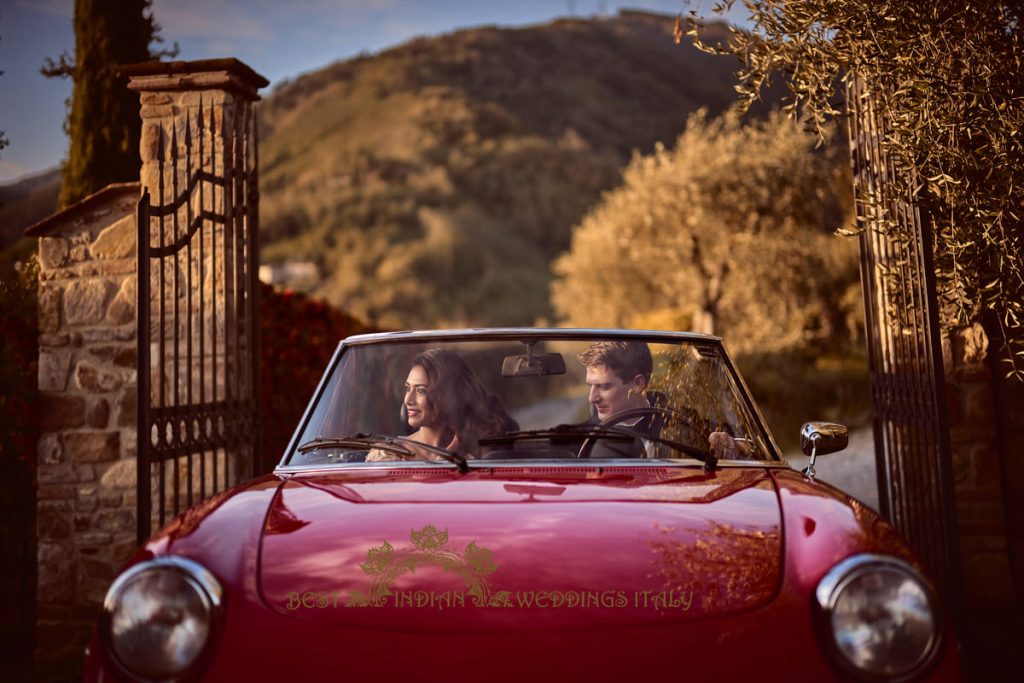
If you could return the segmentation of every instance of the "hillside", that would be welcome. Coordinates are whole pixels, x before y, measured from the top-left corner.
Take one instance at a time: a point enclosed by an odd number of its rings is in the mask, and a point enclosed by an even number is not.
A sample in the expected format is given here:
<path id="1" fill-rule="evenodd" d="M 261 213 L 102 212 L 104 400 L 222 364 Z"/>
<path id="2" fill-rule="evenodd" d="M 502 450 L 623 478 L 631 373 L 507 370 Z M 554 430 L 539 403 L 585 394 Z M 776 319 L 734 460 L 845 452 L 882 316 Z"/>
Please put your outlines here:
<path id="1" fill-rule="evenodd" d="M 0 185 L 0 274 L 5 273 L 13 262 L 27 257 L 35 247 L 35 240 L 23 236 L 24 229 L 55 211 L 61 180 L 60 169 L 54 169 L 4 185 Z"/>
<path id="2" fill-rule="evenodd" d="M 704 105 L 716 114 L 734 102 L 732 62 L 671 41 L 672 17 L 626 11 L 612 19 L 567 20 L 517 29 L 479 28 L 407 43 L 378 54 L 337 63 L 279 87 L 261 105 L 261 218 L 263 261 L 313 260 L 323 277 L 313 292 L 361 318 L 385 327 L 404 328 L 441 325 L 528 324 L 551 315 L 548 301 L 549 263 L 568 246 L 571 229 L 603 191 L 615 185 L 633 150 L 650 151 L 657 141 L 674 141 L 689 113 Z M 708 31 L 725 33 L 719 24 Z"/>
<path id="3" fill-rule="evenodd" d="M 672 16 L 626 11 L 611 19 L 569 19 L 517 29 L 485 27 L 411 41 L 384 52 L 337 63 L 280 85 L 260 104 L 261 262 L 313 261 L 320 276 L 310 292 L 375 325 L 394 328 L 470 325 L 530 324 L 551 317 L 548 291 L 551 260 L 568 248 L 572 228 L 601 195 L 616 184 L 633 151 L 649 152 L 658 141 L 674 141 L 689 113 L 702 106 L 717 114 L 735 101 L 733 62 L 672 43 Z M 0 188 L 1 262 L 23 258 L 34 245 L 19 237 L 25 227 L 55 210 L 58 170 Z M 707 33 L 725 37 L 726 26 L 712 23 Z"/>

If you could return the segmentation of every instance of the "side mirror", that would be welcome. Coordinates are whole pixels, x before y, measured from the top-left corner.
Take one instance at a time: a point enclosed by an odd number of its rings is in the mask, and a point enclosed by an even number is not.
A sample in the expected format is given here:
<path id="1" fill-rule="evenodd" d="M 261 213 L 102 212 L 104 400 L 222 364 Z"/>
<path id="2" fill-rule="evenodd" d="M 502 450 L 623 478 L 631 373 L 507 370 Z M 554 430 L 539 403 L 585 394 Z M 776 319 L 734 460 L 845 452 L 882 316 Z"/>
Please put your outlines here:
<path id="1" fill-rule="evenodd" d="M 839 424 L 824 422 L 807 422 L 802 427 L 800 433 L 800 446 L 804 454 L 810 457 L 810 462 L 803 472 L 808 478 L 813 480 L 816 473 L 814 467 L 816 456 L 842 450 L 847 447 L 849 434 L 846 426 Z"/>
<path id="2" fill-rule="evenodd" d="M 803 453 L 808 456 L 825 454 L 839 451 L 845 449 L 848 444 L 848 430 L 846 426 L 839 424 L 824 422 L 807 422 L 802 427 L 800 433 L 800 446 Z"/>

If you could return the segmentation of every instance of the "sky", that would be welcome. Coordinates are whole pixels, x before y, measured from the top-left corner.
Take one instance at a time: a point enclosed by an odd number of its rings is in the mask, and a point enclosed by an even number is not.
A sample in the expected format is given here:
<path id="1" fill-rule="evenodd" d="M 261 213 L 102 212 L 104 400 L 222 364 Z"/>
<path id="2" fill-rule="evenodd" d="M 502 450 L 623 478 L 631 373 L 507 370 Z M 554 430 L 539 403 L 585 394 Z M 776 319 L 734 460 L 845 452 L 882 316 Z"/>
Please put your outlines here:
<path id="1" fill-rule="evenodd" d="M 558 17 L 615 14 L 622 8 L 636 8 L 673 15 L 686 10 L 684 0 L 479 0 L 153 0 L 152 9 L 166 46 L 179 43 L 178 60 L 236 57 L 272 81 L 266 95 L 279 82 L 365 52 L 376 52 L 420 36 L 438 35 L 462 28 L 486 25 L 517 26 L 546 22 Z M 72 21 L 74 0 L 0 0 L 0 87 L 0 127 L 11 144 L 0 153 L 0 184 L 57 167 L 66 154 L 67 140 L 62 128 L 65 115 L 65 101 L 71 94 L 71 80 L 44 78 L 39 71 L 47 56 L 56 60 L 62 52 L 75 53 Z"/>

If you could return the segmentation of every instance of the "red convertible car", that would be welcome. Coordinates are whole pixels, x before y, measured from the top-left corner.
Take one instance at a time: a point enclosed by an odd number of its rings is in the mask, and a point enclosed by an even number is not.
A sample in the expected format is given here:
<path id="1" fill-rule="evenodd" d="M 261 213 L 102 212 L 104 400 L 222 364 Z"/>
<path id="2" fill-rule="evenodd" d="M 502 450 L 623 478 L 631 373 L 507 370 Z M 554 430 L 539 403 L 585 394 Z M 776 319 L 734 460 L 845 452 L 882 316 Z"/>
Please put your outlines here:
<path id="1" fill-rule="evenodd" d="M 685 333 L 548 329 L 499 329 L 374 334 L 342 341 L 276 471 L 211 498 L 165 527 L 142 547 L 109 589 L 87 662 L 86 680 L 741 680 L 956 680 L 959 676 L 958 647 L 932 587 L 894 529 L 863 503 L 814 478 L 814 457 L 846 446 L 843 426 L 810 421 L 800 435 L 812 465 L 801 474 L 787 466 L 743 380 L 716 337 Z"/>

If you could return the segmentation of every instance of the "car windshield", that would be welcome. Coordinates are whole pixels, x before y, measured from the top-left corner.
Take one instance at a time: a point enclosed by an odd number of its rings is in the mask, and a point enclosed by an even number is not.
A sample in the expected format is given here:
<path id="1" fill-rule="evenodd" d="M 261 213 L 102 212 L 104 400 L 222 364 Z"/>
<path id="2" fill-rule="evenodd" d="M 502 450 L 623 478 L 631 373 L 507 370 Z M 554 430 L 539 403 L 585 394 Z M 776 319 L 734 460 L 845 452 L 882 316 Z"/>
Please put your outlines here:
<path id="1" fill-rule="evenodd" d="M 288 466 L 339 465 L 404 461 L 451 463 L 463 468 L 472 461 L 579 460 L 601 463 L 612 459 L 777 461 L 771 441 L 742 391 L 740 382 L 717 340 L 668 335 L 586 334 L 553 331 L 549 334 L 380 335 L 346 341 L 313 402 L 283 464 Z"/>

